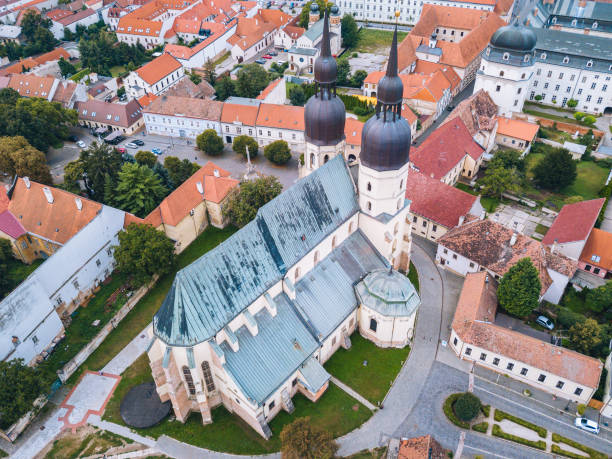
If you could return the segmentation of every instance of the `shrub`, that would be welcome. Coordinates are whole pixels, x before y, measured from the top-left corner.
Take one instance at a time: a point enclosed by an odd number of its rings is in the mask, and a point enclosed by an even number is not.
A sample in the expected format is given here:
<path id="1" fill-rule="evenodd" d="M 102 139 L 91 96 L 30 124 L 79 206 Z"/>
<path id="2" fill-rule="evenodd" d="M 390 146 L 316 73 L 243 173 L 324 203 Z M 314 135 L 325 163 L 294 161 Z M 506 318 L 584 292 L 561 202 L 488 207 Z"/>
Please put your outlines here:
<path id="1" fill-rule="evenodd" d="M 574 114 L 574 118 L 579 121 L 581 121 L 586 115 L 585 113 L 581 112 L 575 112 Z"/>
<path id="2" fill-rule="evenodd" d="M 542 95 L 538 95 L 540 94 L 537 95 L 533 98 L 537 101 L 541 101 L 543 99 Z"/>
<path id="3" fill-rule="evenodd" d="M 524 438 L 509 434 L 503 431 L 499 425 L 495 424 L 493 427 L 492 435 L 498 437 L 503 438 L 517 443 L 536 448 L 542 450 L 546 450 L 546 441 L 542 440 L 536 442 L 525 439 Z"/>
<path id="4" fill-rule="evenodd" d="M 567 101 L 567 106 L 571 108 L 575 108 L 577 106 L 578 102 L 578 101 L 574 99 L 571 99 Z"/>
<path id="5" fill-rule="evenodd" d="M 216 156 L 220 155 L 223 151 L 223 141 L 221 137 L 219 137 L 214 129 L 208 129 L 203 132 L 197 136 L 196 141 L 197 147 L 202 151 L 207 154 L 212 156 Z"/>
<path id="6" fill-rule="evenodd" d="M 591 115 L 588 115 L 583 118 L 583 122 L 589 125 L 593 125 L 596 121 L 596 119 L 595 117 Z"/>
<path id="7" fill-rule="evenodd" d="M 546 438 L 547 434 L 547 430 L 544 428 L 522 419 L 507 413 L 500 410 L 496 409 L 494 415 L 495 421 L 500 421 L 506 419 L 523 426 L 538 433 L 539 437 Z"/>
<path id="8" fill-rule="evenodd" d="M 358 57 L 358 53 L 354 52 L 353 54 L 352 52 L 352 58 L 356 58 Z"/>
<path id="9" fill-rule="evenodd" d="M 491 407 L 490 405 L 481 405 L 481 411 L 485 417 L 489 417 L 490 413 Z"/>
<path id="10" fill-rule="evenodd" d="M 470 428 L 469 427 L 469 423 L 461 420 L 454 414 L 453 406 L 458 398 L 464 394 L 460 393 L 451 394 L 445 401 L 443 405 L 443 410 L 446 416 L 451 422 L 459 427 L 466 429 Z"/>
<path id="11" fill-rule="evenodd" d="M 264 156 L 270 161 L 275 164 L 279 165 L 283 165 L 287 163 L 291 158 L 291 153 L 288 145 L 286 141 L 282 140 L 278 140 L 271 143 L 264 148 Z"/>
<path id="12" fill-rule="evenodd" d="M 455 402 L 453 408 L 455 413 L 460 420 L 465 421 L 470 421 L 475 418 L 478 414 L 480 410 L 481 404 L 480 399 L 471 393 L 467 392 L 462 394 L 461 394 Z"/>
<path id="13" fill-rule="evenodd" d="M 247 147 L 251 159 L 257 156 L 259 150 L 259 146 L 256 140 L 246 135 L 242 135 L 235 137 L 232 146 L 234 152 L 241 155 L 246 159 L 247 155 Z"/>
<path id="14" fill-rule="evenodd" d="M 585 452 L 593 459 L 605 459 L 607 456 L 591 448 L 581 444 L 577 442 L 562 436 L 556 433 L 552 433 L 552 441 L 558 443 L 563 443 Z M 577 455 L 571 456 L 568 454 L 574 454 L 563 450 L 557 446 L 557 453 L 565 455 L 569 457 L 577 457 L 584 458 L 584 456 L 579 456 Z M 553 452 L 555 452 L 555 446 L 557 445 L 553 445 Z"/>
<path id="15" fill-rule="evenodd" d="M 582 404 L 579 404 L 577 407 L 577 411 L 579 415 L 583 416 L 586 410 L 586 405 Z"/>
<path id="16" fill-rule="evenodd" d="M 488 422 L 482 422 L 472 426 L 472 430 L 483 433 L 486 433 L 488 429 Z"/>

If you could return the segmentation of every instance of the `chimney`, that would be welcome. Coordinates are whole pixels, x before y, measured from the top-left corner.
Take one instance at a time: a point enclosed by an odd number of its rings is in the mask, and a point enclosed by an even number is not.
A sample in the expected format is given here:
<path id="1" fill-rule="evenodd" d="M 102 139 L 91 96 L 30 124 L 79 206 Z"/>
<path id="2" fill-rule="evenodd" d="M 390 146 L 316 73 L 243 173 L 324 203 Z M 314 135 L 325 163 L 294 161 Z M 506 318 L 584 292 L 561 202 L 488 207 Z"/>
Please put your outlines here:
<path id="1" fill-rule="evenodd" d="M 75 197 L 75 203 L 78 210 L 81 211 L 83 206 L 82 204 L 82 200 L 78 197 Z"/>
<path id="2" fill-rule="evenodd" d="M 459 218 L 458 225 L 456 226 L 460 226 L 464 223 L 465 217 L 466 216 L 461 215 Z"/>
<path id="3" fill-rule="evenodd" d="M 480 220 L 484 220 L 486 216 L 486 211 L 483 210 L 481 213 L 480 218 Z"/>
<path id="4" fill-rule="evenodd" d="M 429 48 L 436 48 L 437 42 L 437 34 L 433 32 L 429 40 Z"/>
<path id="5" fill-rule="evenodd" d="M 554 254 L 556 251 L 558 247 L 557 248 L 558 243 L 558 239 L 554 239 L 553 243 L 551 247 L 551 254 Z"/>
<path id="6" fill-rule="evenodd" d="M 203 195 L 204 193 L 202 182 L 196 182 L 196 187 L 199 193 Z"/>
<path id="7" fill-rule="evenodd" d="M 214 169 L 213 173 L 215 177 L 220 177 L 220 174 L 218 169 Z"/>
<path id="8" fill-rule="evenodd" d="M 53 195 L 51 191 L 48 187 L 43 187 L 43 192 L 48 202 L 48 203 L 52 204 L 54 201 Z"/>
<path id="9" fill-rule="evenodd" d="M 510 240 L 510 246 L 514 246 L 517 240 L 517 234 L 518 233 L 514 232 L 513 233 Z"/>
<path id="10" fill-rule="evenodd" d="M 29 178 L 27 177 L 23 177 L 23 180 L 25 185 L 27 189 L 30 189 L 31 184 Z"/>

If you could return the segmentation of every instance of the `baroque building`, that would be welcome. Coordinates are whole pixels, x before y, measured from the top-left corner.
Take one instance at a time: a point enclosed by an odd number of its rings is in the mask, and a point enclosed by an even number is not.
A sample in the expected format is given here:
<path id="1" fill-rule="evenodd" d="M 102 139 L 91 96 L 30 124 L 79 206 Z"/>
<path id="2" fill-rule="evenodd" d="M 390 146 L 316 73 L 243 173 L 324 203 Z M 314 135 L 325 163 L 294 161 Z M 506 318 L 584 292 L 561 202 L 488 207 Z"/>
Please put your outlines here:
<path id="1" fill-rule="evenodd" d="M 351 348 L 351 334 L 357 331 L 380 347 L 402 347 L 411 342 L 420 298 L 406 275 L 411 245 L 410 226 L 405 224 L 411 203 L 405 199 L 411 135 L 409 124 L 401 116 L 402 81 L 397 74 L 397 30 L 394 37 L 387 73 L 379 84 L 376 114 L 363 128 L 361 162 L 350 170 L 343 156 L 345 109 L 335 92 L 336 64 L 329 50 L 329 17 L 325 16 L 322 50 L 314 66 L 318 92 L 308 101 L 304 117 L 308 168 L 302 179 L 260 209 L 254 220 L 190 265 L 178 272 L 168 295 L 154 318 L 148 354 L 158 394 L 163 402 L 169 400 L 178 421 L 185 422 L 191 411 L 200 412 L 204 423 L 212 422 L 211 409 L 221 404 L 232 413 L 240 417 L 266 439 L 273 435 L 267 423 L 282 410 L 294 412 L 292 398 L 298 391 L 315 403 L 326 391 L 330 377 L 323 365 L 339 347 Z"/>

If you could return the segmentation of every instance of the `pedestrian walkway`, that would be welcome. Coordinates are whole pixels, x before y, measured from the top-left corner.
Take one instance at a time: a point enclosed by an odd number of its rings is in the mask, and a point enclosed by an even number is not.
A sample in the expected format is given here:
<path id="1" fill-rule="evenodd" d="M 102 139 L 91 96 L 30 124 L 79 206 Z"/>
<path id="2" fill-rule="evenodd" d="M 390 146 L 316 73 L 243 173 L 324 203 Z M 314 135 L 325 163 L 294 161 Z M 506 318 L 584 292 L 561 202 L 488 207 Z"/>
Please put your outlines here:
<path id="1" fill-rule="evenodd" d="M 161 435 L 158 440 L 155 447 L 158 451 L 171 457 L 183 459 L 200 459 L 204 458 L 209 459 L 243 459 L 248 456 L 242 456 L 216 452 L 201 448 L 178 441 L 165 435 Z M 256 458 L 278 459 L 281 457 L 280 453 L 273 454 L 262 456 L 249 456 L 247 457 Z"/>
<path id="2" fill-rule="evenodd" d="M 156 440 L 148 437 L 144 437 L 134 432 L 127 427 L 107 421 L 103 421 L 99 415 L 93 415 L 89 417 L 88 423 L 106 431 L 114 433 L 123 437 L 128 438 L 136 442 L 152 448 L 157 444 Z"/>
<path id="3" fill-rule="evenodd" d="M 374 411 L 378 408 L 350 387 L 342 382 L 336 378 L 332 376 L 330 381 L 333 383 L 349 395 L 358 401 L 369 409 Z"/>
<path id="4" fill-rule="evenodd" d="M 127 368 L 145 352 L 150 342 L 149 333 L 150 324 L 137 336 L 111 360 L 102 370 L 104 372 L 119 375 L 123 373 Z"/>

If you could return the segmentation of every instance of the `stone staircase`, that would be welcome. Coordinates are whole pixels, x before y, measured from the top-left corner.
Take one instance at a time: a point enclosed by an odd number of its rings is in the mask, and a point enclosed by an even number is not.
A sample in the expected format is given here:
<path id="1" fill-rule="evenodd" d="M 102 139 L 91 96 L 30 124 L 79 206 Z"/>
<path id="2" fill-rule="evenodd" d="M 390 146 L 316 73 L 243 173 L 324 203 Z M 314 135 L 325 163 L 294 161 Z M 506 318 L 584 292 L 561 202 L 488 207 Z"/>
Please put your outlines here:
<path id="1" fill-rule="evenodd" d="M 286 388 L 284 388 L 281 394 L 283 407 L 289 414 L 293 413 L 293 412 L 295 408 L 291 398 Z"/>

